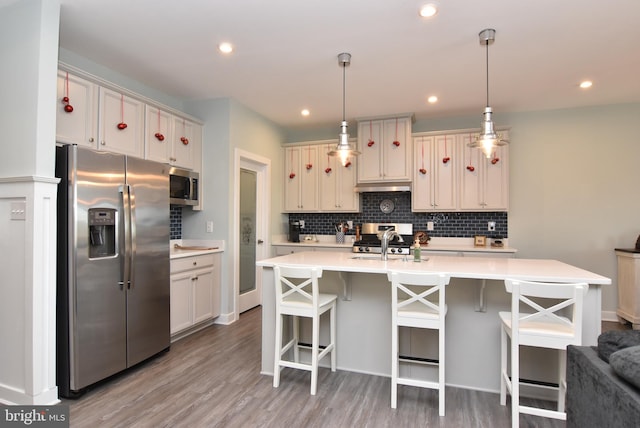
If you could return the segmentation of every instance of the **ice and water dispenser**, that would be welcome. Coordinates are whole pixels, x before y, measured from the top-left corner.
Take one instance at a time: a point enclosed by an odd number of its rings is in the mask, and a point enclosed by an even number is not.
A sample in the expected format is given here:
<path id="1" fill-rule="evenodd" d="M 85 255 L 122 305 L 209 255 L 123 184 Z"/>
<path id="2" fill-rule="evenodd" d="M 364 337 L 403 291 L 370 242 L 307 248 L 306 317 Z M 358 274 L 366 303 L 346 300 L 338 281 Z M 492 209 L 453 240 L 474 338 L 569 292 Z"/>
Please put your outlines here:
<path id="1" fill-rule="evenodd" d="M 116 210 L 105 208 L 89 208 L 89 258 L 98 258 L 111 257 L 116 255 Z"/>

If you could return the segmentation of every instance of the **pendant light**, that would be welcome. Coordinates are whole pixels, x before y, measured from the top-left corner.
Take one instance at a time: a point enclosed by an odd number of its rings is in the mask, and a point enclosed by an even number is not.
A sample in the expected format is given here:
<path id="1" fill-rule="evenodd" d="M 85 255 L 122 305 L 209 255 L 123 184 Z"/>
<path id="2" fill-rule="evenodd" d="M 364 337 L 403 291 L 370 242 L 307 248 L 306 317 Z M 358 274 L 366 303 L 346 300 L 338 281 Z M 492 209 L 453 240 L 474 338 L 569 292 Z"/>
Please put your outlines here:
<path id="1" fill-rule="evenodd" d="M 479 32 L 480 43 L 486 46 L 486 95 L 487 103 L 483 114 L 484 119 L 481 125 L 481 131 L 476 140 L 468 144 L 469 147 L 481 149 L 487 158 L 491 158 L 492 154 L 497 146 L 502 146 L 508 144 L 507 140 L 502 139 L 500 134 L 496 134 L 492 118 L 492 110 L 489 104 L 489 59 L 488 57 L 489 45 L 495 41 L 495 29 L 486 29 Z"/>
<path id="2" fill-rule="evenodd" d="M 338 56 L 338 63 L 343 69 L 343 112 L 338 143 L 335 149 L 328 152 L 328 155 L 333 156 L 339 156 L 341 163 L 345 167 L 350 156 L 356 156 L 360 154 L 360 152 L 356 150 L 355 146 L 349 142 L 349 135 L 347 130 L 348 126 L 345 116 L 345 73 L 346 67 L 350 64 L 351 58 L 351 54 L 347 53 L 340 53 Z"/>

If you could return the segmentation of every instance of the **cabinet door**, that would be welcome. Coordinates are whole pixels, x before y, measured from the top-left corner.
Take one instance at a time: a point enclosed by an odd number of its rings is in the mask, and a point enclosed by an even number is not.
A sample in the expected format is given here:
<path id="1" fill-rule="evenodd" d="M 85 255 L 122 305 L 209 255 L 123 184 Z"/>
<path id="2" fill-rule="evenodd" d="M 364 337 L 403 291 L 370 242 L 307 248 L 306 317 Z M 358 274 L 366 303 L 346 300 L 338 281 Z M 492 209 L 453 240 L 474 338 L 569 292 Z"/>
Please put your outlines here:
<path id="1" fill-rule="evenodd" d="M 414 173 L 414 177 L 412 185 L 412 211 L 430 211 L 434 210 L 433 182 L 435 177 L 435 173 L 432 164 L 433 155 L 434 137 L 416 137 L 413 144 L 414 154 L 414 164 L 413 169 Z"/>
<path id="2" fill-rule="evenodd" d="M 318 161 L 318 146 L 303 146 L 301 147 L 293 147 L 285 149 L 285 211 L 290 212 L 306 212 L 318 210 L 318 171 L 322 169 Z"/>
<path id="3" fill-rule="evenodd" d="M 444 136 L 436 136 L 434 141 L 433 160 L 432 166 L 434 178 L 433 185 L 433 197 L 434 209 L 437 211 L 452 211 L 457 209 L 457 182 L 456 178 L 458 174 L 460 153 L 459 149 L 460 141 L 456 135 L 446 135 Z"/>
<path id="4" fill-rule="evenodd" d="M 484 197 L 485 209 L 492 211 L 504 211 L 508 210 L 509 204 L 509 150 L 507 145 L 496 148 L 493 158 L 485 162 L 484 193 Z M 508 138 L 508 135 L 503 134 L 503 138 Z"/>
<path id="5" fill-rule="evenodd" d="M 461 210 L 494 211 L 508 210 L 508 150 L 507 146 L 497 148 L 492 158 L 487 159 L 481 150 L 466 147 L 474 136 L 464 135 L 463 140 L 463 162 L 462 178 L 460 188 L 460 206 Z"/>
<path id="6" fill-rule="evenodd" d="M 195 169 L 194 164 L 195 159 L 196 131 L 196 125 L 198 129 L 200 128 L 196 124 L 186 119 L 178 117 L 174 117 L 173 122 L 173 131 L 174 135 L 172 143 L 172 154 L 170 159 L 172 164 L 178 166 L 188 169 Z"/>
<path id="7" fill-rule="evenodd" d="M 413 142 L 414 148 L 412 203 L 412 211 L 455 211 L 457 207 L 457 186 L 456 188 L 459 159 L 459 141 L 455 135 L 416 137 Z"/>
<path id="8" fill-rule="evenodd" d="M 411 178 L 411 166 L 410 162 L 411 150 L 411 141 L 410 118 L 394 118 L 383 120 L 382 157 L 382 176 L 385 181 L 409 181 Z"/>
<path id="9" fill-rule="evenodd" d="M 320 163 L 319 180 L 319 209 L 324 212 L 358 212 L 360 208 L 359 199 L 359 195 L 354 190 L 356 183 L 356 170 L 355 161 L 351 161 L 347 166 L 343 166 L 337 157 L 326 157 L 325 161 Z M 324 159 L 321 154 L 320 159 Z M 319 148 L 323 149 L 324 145 Z M 326 171 L 330 168 L 329 172 Z"/>
<path id="10" fill-rule="evenodd" d="M 340 173 L 340 169 L 342 166 L 337 157 L 329 156 L 323 155 L 325 156 L 320 156 L 320 161 L 319 168 L 321 169 L 318 180 L 319 182 L 319 209 L 322 211 L 339 211 L 338 190 L 338 176 Z M 331 149 L 326 146 L 327 152 Z M 320 146 L 324 149 L 326 147 Z"/>
<path id="11" fill-rule="evenodd" d="M 106 88 L 100 88 L 100 99 L 99 130 L 100 140 L 99 149 L 134 156 L 140 158 L 144 158 L 144 105 L 139 101 Z M 125 127 L 119 124 L 127 124 Z"/>
<path id="12" fill-rule="evenodd" d="M 469 144 L 475 136 L 469 135 L 463 137 L 463 165 L 460 189 L 460 195 L 461 209 L 466 210 L 483 210 L 483 181 L 482 176 L 483 166 L 486 159 L 481 150 L 468 147 Z"/>
<path id="13" fill-rule="evenodd" d="M 194 308 L 193 315 L 193 323 L 195 324 L 213 318 L 213 286 L 214 282 L 213 277 L 213 269 L 195 271 L 191 279 L 193 284 L 193 304 Z"/>
<path id="14" fill-rule="evenodd" d="M 383 144 L 382 121 L 367 121 L 358 123 L 358 148 L 361 153 L 358 160 L 358 182 L 379 182 L 382 178 L 382 150 Z"/>
<path id="15" fill-rule="evenodd" d="M 171 130 L 172 122 L 172 115 L 153 106 L 147 105 L 145 107 L 145 158 L 151 160 L 164 163 L 169 163 L 169 159 L 171 154 L 171 144 L 173 137 Z"/>
<path id="16" fill-rule="evenodd" d="M 63 71 L 58 71 L 57 84 L 56 115 L 56 141 L 64 143 L 78 145 L 96 149 L 97 145 L 97 111 L 98 89 L 97 85 Z M 74 109 L 70 112 L 64 110 L 67 104 Z M 62 101 L 66 95 L 69 99 L 68 103 Z"/>
<path id="17" fill-rule="evenodd" d="M 192 325 L 192 303 L 193 299 L 192 286 L 192 276 L 190 272 L 182 273 L 171 275 L 170 284 L 170 333 L 174 334 L 187 328 Z"/>
<path id="18" fill-rule="evenodd" d="M 318 146 L 307 146 L 301 148 L 302 163 L 303 167 L 301 167 L 301 204 L 304 211 L 318 211 L 318 174 L 321 168 L 318 162 Z"/>
<path id="19" fill-rule="evenodd" d="M 338 177 L 338 181 L 336 189 L 336 199 L 339 210 L 343 212 L 360 212 L 360 194 L 354 191 L 356 184 L 356 165 L 358 161 L 354 160 L 347 166 L 342 166 L 339 161 L 335 163 L 339 173 Z"/>
<path id="20" fill-rule="evenodd" d="M 300 192 L 301 184 L 301 178 L 300 168 L 301 162 L 300 157 L 301 153 L 299 147 L 285 148 L 285 166 L 284 189 L 284 212 L 299 212 L 302 208 L 301 196 Z"/>

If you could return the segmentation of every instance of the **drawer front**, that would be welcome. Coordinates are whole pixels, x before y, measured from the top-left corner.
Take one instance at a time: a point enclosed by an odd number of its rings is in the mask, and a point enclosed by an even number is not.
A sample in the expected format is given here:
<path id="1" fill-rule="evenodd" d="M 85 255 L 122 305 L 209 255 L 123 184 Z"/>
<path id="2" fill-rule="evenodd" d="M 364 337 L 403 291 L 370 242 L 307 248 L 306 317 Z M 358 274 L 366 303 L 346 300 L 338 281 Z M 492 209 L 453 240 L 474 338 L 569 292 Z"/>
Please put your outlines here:
<path id="1" fill-rule="evenodd" d="M 170 270 L 171 274 L 188 270 L 198 269 L 214 265 L 214 254 L 206 254 L 204 255 L 195 256 L 189 257 L 185 257 L 176 259 L 172 259 L 170 263 Z"/>

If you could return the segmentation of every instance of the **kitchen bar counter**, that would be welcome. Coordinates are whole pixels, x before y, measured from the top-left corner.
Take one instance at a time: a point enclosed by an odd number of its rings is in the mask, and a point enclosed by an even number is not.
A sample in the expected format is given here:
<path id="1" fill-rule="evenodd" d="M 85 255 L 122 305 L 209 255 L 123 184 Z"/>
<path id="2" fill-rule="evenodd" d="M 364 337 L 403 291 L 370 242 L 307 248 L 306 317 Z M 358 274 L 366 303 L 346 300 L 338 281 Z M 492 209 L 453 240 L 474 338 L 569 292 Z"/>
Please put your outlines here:
<path id="1" fill-rule="evenodd" d="M 337 352 L 338 369 L 386 376 L 390 376 L 391 299 L 390 286 L 386 273 L 393 268 L 421 272 L 449 272 L 452 278 L 446 292 L 448 311 L 446 325 L 447 384 L 473 389 L 499 391 L 499 377 L 500 334 L 498 312 L 510 309 L 510 294 L 505 292 L 504 278 L 561 282 L 588 282 L 590 286 L 586 297 L 583 336 L 583 345 L 595 345 L 600 332 L 601 314 L 601 286 L 612 283 L 609 278 L 554 260 L 481 257 L 428 256 L 428 260 L 417 263 L 397 256 L 385 262 L 378 258 L 356 259 L 359 255 L 350 253 L 307 251 L 259 261 L 257 265 L 263 267 L 263 318 L 262 373 L 272 374 L 275 318 L 273 265 L 283 264 L 320 266 L 325 270 L 320 283 L 321 291 L 339 294 L 337 322 L 338 326 Z M 531 353 L 523 354 L 523 378 L 550 381 L 556 379 L 556 354 L 534 349 Z M 413 332 L 400 340 L 414 352 L 425 351 L 424 358 L 433 358 L 433 337 L 422 338 Z M 477 290 L 483 288 L 483 311 L 478 311 Z"/>

